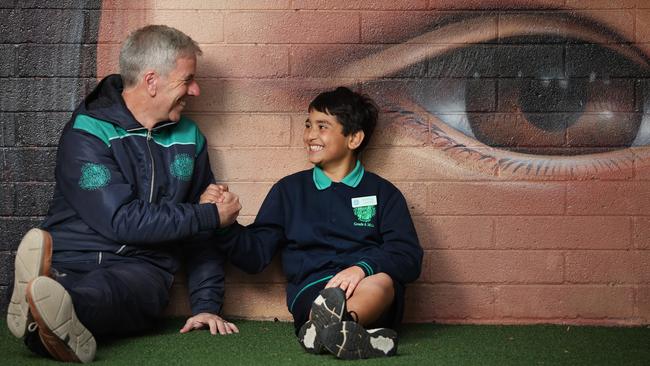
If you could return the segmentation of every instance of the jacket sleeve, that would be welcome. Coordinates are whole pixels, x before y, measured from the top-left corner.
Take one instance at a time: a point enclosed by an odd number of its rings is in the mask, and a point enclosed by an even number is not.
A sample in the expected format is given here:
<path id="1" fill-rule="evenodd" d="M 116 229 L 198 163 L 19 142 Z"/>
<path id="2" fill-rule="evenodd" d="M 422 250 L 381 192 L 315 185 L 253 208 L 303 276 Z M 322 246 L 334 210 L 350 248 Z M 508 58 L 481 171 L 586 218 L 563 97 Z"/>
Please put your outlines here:
<path id="1" fill-rule="evenodd" d="M 362 268 L 367 276 L 382 272 L 386 273 L 395 280 L 403 284 L 415 281 L 419 276 L 421 271 L 423 251 L 421 247 L 404 197 L 396 188 L 392 187 L 394 190 L 382 211 L 382 216 L 379 222 L 379 228 L 383 243 L 367 252 L 356 265 Z"/>
<path id="2" fill-rule="evenodd" d="M 188 244 L 183 246 L 187 279 L 187 283 L 192 314 L 207 313 L 220 314 L 222 309 L 225 290 L 224 254 L 214 245 L 215 235 L 215 230 L 207 230 L 199 233 L 188 240 Z M 192 179 L 192 187 L 189 193 L 189 202 L 198 203 L 200 196 L 210 184 L 214 183 L 214 177 L 210 166 L 207 145 L 204 143 L 195 161 L 195 167 Z M 198 136 L 201 141 L 205 142 L 204 136 Z"/>
<path id="3" fill-rule="evenodd" d="M 239 268 L 248 273 L 258 273 L 264 270 L 270 263 L 278 249 L 287 242 L 284 232 L 285 216 L 282 201 L 282 196 L 277 183 L 271 189 L 264 201 L 253 224 L 245 227 L 235 222 L 218 240 L 220 248 L 226 252 L 230 261 Z"/>
<path id="4" fill-rule="evenodd" d="M 171 203 L 152 204 L 138 198 L 133 186 L 124 178 L 120 167 L 115 160 L 109 146 L 98 138 L 78 129 L 68 128 L 62 136 L 58 152 L 56 171 L 56 180 L 65 199 L 87 225 L 102 235 L 115 241 L 127 244 L 137 244 L 158 243 L 190 236 L 196 234 L 202 230 L 213 229 L 219 226 L 217 210 L 213 204 Z"/>
<path id="5" fill-rule="evenodd" d="M 225 292 L 225 274 L 224 267 L 225 263 L 224 256 L 213 243 L 214 237 L 213 232 L 205 231 L 193 237 L 190 243 L 184 246 L 185 260 L 187 276 L 187 283 L 192 314 L 207 313 L 220 314 L 222 309 Z"/>

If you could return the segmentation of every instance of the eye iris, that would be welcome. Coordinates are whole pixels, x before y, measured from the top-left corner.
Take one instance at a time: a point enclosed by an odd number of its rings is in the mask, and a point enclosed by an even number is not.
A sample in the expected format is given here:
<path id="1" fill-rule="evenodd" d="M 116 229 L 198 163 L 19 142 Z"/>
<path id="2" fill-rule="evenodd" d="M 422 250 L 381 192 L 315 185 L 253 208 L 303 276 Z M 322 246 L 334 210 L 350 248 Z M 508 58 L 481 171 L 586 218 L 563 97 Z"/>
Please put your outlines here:
<path id="1" fill-rule="evenodd" d="M 581 81 L 577 80 L 570 81 L 565 79 L 555 80 L 532 80 L 526 83 L 522 88 L 519 95 L 518 102 L 521 111 L 525 116 L 527 121 L 543 131 L 556 132 L 565 130 L 577 121 L 580 116 L 578 112 L 582 112 L 587 102 L 586 88 Z M 556 113 L 563 111 L 572 111 L 577 113 Z"/>
<path id="2" fill-rule="evenodd" d="M 497 113 L 468 113 L 468 123 L 475 138 L 486 145 L 524 153 L 550 155 L 577 155 L 621 149 L 632 146 L 639 132 L 643 115 L 635 110 L 635 79 L 647 75 L 646 68 L 635 64 L 622 55 L 598 45 L 589 45 L 589 60 L 583 60 L 590 68 L 582 66 L 578 69 L 573 67 L 577 62 L 569 57 L 564 66 L 566 77 L 549 74 L 548 79 L 538 74 L 533 80 L 520 74 L 513 78 L 504 78 L 502 74 L 498 80 Z M 466 106 L 471 108 L 477 101 L 474 93 L 469 89 L 466 93 Z M 514 57 L 501 59 L 515 64 L 501 68 L 516 67 L 516 63 L 534 62 Z M 566 46 L 578 48 L 583 46 Z"/>

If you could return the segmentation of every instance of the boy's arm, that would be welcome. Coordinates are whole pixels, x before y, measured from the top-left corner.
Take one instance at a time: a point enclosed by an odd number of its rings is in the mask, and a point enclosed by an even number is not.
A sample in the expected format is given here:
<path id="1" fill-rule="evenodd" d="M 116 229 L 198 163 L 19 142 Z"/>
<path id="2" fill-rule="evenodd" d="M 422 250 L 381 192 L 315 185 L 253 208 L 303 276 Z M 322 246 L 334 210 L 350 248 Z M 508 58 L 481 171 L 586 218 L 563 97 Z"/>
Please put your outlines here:
<path id="1" fill-rule="evenodd" d="M 227 254 L 230 261 L 239 268 L 248 273 L 258 273 L 268 266 L 277 250 L 287 241 L 284 234 L 285 216 L 280 189 L 277 183 L 271 189 L 264 201 L 253 224 L 245 227 L 237 223 L 230 226 L 227 231 L 217 238 L 219 247 Z"/>
<path id="2" fill-rule="evenodd" d="M 379 230 L 383 240 L 383 244 L 367 252 L 356 265 L 363 269 L 367 276 L 382 272 L 386 273 L 395 280 L 403 284 L 413 282 L 419 277 L 421 269 L 423 252 L 418 239 L 405 199 L 395 187 L 395 192 L 389 199 L 383 210 L 382 216 L 378 222 L 380 226 Z"/>

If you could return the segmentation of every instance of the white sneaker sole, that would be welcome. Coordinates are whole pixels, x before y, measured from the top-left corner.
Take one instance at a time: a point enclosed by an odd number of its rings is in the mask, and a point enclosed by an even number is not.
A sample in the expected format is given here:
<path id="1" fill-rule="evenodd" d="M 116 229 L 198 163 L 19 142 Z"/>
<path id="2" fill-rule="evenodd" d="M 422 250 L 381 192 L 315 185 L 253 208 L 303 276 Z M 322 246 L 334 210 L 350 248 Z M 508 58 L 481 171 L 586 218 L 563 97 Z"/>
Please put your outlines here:
<path id="1" fill-rule="evenodd" d="M 32 315 L 39 328 L 39 334 L 45 347 L 56 360 L 67 362 L 81 362 L 85 363 L 93 361 L 96 351 L 96 342 L 92 334 L 78 319 L 75 313 L 71 297 L 61 284 L 50 278 L 41 276 L 29 283 L 27 290 L 27 297 Z"/>
<path id="2" fill-rule="evenodd" d="M 23 238 L 18 248 L 15 260 L 14 288 L 7 311 L 7 325 L 12 334 L 21 339 L 25 334 L 27 326 L 30 321 L 29 309 L 29 305 L 26 299 L 26 289 L 30 281 L 39 276 L 48 275 L 50 270 L 52 251 L 52 241 L 51 236 L 47 232 L 37 229 L 31 229 Z"/>

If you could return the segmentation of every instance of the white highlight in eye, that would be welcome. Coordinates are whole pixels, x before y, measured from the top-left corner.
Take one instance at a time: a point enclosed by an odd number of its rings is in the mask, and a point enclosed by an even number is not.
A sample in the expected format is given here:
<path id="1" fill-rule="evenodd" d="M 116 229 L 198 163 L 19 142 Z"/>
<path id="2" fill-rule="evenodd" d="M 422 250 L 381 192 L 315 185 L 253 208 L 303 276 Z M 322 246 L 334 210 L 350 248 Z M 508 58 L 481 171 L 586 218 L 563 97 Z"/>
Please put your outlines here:
<path id="1" fill-rule="evenodd" d="M 635 139 L 632 143 L 632 146 L 645 146 L 650 144 L 650 115 L 644 113 L 641 122 L 640 126 Z"/>

